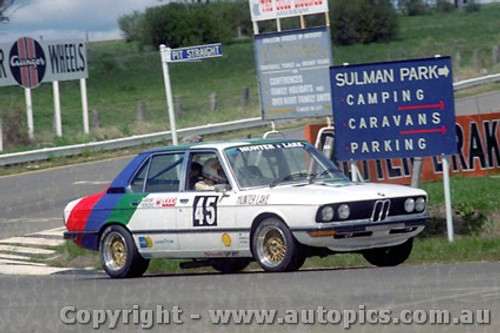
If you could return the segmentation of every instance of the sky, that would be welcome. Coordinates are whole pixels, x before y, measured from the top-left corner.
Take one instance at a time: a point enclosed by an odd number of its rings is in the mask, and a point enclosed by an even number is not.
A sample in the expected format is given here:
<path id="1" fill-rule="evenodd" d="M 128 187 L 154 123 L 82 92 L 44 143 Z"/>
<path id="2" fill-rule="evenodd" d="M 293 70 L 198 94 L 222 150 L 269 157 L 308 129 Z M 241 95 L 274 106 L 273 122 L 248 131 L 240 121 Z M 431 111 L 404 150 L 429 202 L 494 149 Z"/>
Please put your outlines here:
<path id="1" fill-rule="evenodd" d="M 165 4 L 167 0 L 16 0 L 13 7 L 7 13 L 10 21 L 6 24 L 0 23 L 0 42 L 12 42 L 21 37 L 31 37 L 39 40 L 42 35 L 44 40 L 63 39 L 84 39 L 88 37 L 89 41 L 109 40 L 122 38 L 117 22 L 119 17 L 126 14 L 130 14 L 135 10 L 143 13 L 146 8 Z"/>

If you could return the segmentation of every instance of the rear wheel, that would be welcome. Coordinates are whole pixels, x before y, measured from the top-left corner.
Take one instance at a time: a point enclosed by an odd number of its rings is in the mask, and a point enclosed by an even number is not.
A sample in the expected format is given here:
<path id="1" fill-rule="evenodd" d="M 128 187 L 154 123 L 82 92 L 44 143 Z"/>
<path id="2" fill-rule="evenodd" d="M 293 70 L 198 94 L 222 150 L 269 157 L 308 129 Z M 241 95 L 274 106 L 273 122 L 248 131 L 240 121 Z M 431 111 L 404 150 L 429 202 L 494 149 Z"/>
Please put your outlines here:
<path id="1" fill-rule="evenodd" d="M 100 257 L 103 268 L 110 277 L 115 278 L 137 277 L 143 275 L 149 265 L 149 260 L 145 259 L 139 254 L 132 237 L 128 231 L 123 227 L 119 225 L 111 225 L 105 229 L 101 237 L 99 249 L 100 251 Z"/>
<path id="2" fill-rule="evenodd" d="M 267 218 L 258 225 L 252 237 L 252 248 L 254 257 L 262 268 L 267 271 L 277 272 L 284 271 L 296 271 L 302 266 L 305 260 L 305 256 L 301 251 L 301 246 L 296 240 L 286 225 L 280 220 L 276 218 Z"/>
<path id="3" fill-rule="evenodd" d="M 210 263 L 213 268 L 220 272 L 225 273 L 235 273 L 241 271 L 246 268 L 249 264 L 250 263 L 250 259 L 242 258 L 233 258 L 229 259 L 214 259 L 210 260 Z"/>
<path id="4" fill-rule="evenodd" d="M 404 262 L 410 255 L 412 250 L 413 238 L 411 238 L 402 244 L 394 246 L 389 247 L 372 249 L 364 251 L 363 254 L 364 258 L 371 264 L 376 266 L 383 267 L 396 266 Z"/>

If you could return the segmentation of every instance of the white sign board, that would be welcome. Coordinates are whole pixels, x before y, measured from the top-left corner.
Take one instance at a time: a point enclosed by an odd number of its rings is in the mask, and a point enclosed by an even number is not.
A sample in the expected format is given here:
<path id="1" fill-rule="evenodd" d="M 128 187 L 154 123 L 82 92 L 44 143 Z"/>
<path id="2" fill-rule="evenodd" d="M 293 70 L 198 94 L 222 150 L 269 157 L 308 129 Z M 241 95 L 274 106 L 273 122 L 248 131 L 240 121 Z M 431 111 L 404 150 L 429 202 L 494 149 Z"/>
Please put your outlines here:
<path id="1" fill-rule="evenodd" d="M 44 82 L 75 80 L 88 77 L 88 70 L 86 49 L 85 42 L 77 40 L 38 41 L 32 38 L 27 37 L 23 37 L 12 43 L 0 43 L 0 86 L 20 85 L 26 88 L 34 88 Z"/>
<path id="2" fill-rule="evenodd" d="M 322 13 L 328 12 L 328 0 L 249 0 L 249 2 L 252 22 L 258 21 L 275 19 L 279 18 Z"/>

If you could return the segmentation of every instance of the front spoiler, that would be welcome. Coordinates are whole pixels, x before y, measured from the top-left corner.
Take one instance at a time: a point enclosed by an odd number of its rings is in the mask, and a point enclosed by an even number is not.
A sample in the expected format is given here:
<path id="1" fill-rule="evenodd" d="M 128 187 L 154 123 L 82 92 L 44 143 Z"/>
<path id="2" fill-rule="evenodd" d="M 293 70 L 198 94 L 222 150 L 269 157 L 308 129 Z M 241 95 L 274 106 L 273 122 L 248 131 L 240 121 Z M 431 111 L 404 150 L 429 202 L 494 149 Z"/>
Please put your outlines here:
<path id="1" fill-rule="evenodd" d="M 429 216 L 423 215 L 425 216 L 415 217 L 410 220 L 404 220 L 385 222 L 367 222 L 352 224 L 347 224 L 350 222 L 343 222 L 347 225 L 334 224 L 336 225 L 328 225 L 328 223 L 318 224 L 318 226 L 304 227 L 291 228 L 291 232 L 299 232 L 322 231 L 327 231 L 334 230 L 337 234 L 348 233 L 353 233 L 369 231 L 387 230 L 391 229 L 400 228 L 409 228 L 414 227 L 421 226 L 425 225 L 425 223 L 429 218 Z"/>
<path id="2" fill-rule="evenodd" d="M 64 239 L 69 240 L 74 240 L 81 236 L 95 236 L 99 233 L 98 232 L 92 231 L 67 231 L 63 233 L 63 235 Z"/>

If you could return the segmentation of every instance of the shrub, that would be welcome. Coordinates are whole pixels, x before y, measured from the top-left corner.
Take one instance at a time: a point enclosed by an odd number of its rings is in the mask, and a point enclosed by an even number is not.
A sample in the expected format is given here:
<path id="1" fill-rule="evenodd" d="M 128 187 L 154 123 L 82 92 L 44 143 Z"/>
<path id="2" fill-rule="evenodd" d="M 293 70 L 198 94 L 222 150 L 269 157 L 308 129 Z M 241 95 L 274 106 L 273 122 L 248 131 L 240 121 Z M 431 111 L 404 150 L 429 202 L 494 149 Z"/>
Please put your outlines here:
<path id="1" fill-rule="evenodd" d="M 142 31 L 141 43 L 157 46 L 163 44 L 173 48 L 192 45 L 214 43 L 216 42 L 227 43 L 231 42 L 239 25 L 245 34 L 251 27 L 251 22 L 247 3 L 231 3 L 222 2 L 210 4 L 197 4 L 171 3 L 163 6 L 148 8 L 143 17 L 140 27 Z"/>
<path id="2" fill-rule="evenodd" d="M 31 144 L 31 141 L 29 137 L 26 123 L 25 114 L 22 107 L 17 107 L 10 109 L 6 110 L 0 114 L 1 119 L 2 117 L 3 135 L 3 143 L 5 148 L 13 148 L 17 146 L 27 146 Z"/>
<path id="3" fill-rule="evenodd" d="M 396 38 L 399 30 L 399 25 L 396 12 L 390 1 L 386 0 L 339 0 L 334 2 L 330 12 L 332 16 L 332 37 L 335 44 L 342 45 L 347 45 L 359 43 L 386 42 Z"/>
<path id="4" fill-rule="evenodd" d="M 447 13 L 455 11 L 456 9 L 455 5 L 445 0 L 438 0 L 436 4 L 436 8 L 437 12 L 443 13 Z"/>

